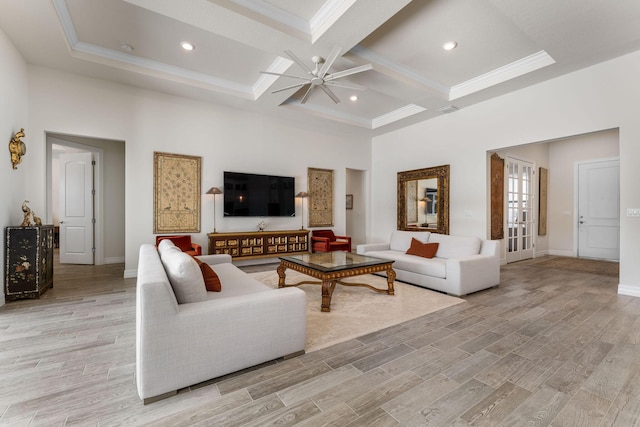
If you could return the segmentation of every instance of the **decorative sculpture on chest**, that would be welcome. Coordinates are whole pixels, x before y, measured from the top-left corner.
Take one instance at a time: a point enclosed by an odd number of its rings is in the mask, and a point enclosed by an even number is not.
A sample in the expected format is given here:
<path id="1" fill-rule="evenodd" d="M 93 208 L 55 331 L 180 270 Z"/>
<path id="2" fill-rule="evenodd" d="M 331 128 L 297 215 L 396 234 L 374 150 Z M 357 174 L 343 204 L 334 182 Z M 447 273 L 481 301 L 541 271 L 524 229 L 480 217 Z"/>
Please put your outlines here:
<path id="1" fill-rule="evenodd" d="M 42 222 L 40 218 L 34 214 L 27 204 L 30 202 L 27 200 L 25 200 L 22 205 L 22 210 L 24 215 L 23 222 L 19 225 L 22 227 L 26 227 L 34 225 L 40 227 L 38 226 L 42 226 Z M 32 220 L 33 218 L 33 224 L 31 220 Z"/>

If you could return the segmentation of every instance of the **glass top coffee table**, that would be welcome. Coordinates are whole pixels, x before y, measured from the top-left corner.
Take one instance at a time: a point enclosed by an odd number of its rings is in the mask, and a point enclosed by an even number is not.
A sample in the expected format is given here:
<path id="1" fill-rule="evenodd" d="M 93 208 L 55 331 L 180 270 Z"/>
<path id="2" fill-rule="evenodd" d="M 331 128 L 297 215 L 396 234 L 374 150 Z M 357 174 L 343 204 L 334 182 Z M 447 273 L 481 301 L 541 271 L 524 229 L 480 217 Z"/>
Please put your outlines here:
<path id="1" fill-rule="evenodd" d="M 393 261 L 359 255 L 347 252 L 312 253 L 280 257 L 281 262 L 277 269 L 279 278 L 278 287 L 298 286 L 304 284 L 322 284 L 322 296 L 321 311 L 326 312 L 330 311 L 331 298 L 336 285 L 366 287 L 375 291 L 394 296 L 394 282 L 396 274 L 392 267 Z M 340 281 L 344 278 L 383 271 L 387 274 L 387 289 L 377 288 L 365 283 L 355 283 Z M 285 272 L 287 268 L 321 280 L 319 281 L 303 281 L 293 284 L 285 284 Z"/>

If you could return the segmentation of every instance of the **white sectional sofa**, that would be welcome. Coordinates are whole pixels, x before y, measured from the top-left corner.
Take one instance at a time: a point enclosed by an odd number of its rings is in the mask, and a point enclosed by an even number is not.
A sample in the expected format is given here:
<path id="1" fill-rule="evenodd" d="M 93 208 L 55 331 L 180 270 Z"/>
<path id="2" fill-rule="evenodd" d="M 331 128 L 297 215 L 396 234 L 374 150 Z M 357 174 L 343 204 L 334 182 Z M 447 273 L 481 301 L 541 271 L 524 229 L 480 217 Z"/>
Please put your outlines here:
<path id="1" fill-rule="evenodd" d="M 195 261 L 187 258 L 167 267 L 172 272 L 168 275 L 158 250 L 152 244 L 145 244 L 140 247 L 137 283 L 136 336 L 136 379 L 139 396 L 145 404 L 173 394 L 179 389 L 281 357 L 303 353 L 306 339 L 306 296 L 303 290 L 293 288 L 273 289 L 254 279 L 233 265 L 229 255 L 209 255 L 196 257 L 211 266 L 221 282 L 221 292 L 210 292 L 197 288 L 193 293 L 205 297 L 202 301 L 178 304 L 179 299 L 185 298 L 185 292 L 176 293 L 169 278 L 186 282 L 193 280 L 204 286 L 199 266 L 196 271 L 201 278 L 193 277 Z"/>
<path id="2" fill-rule="evenodd" d="M 362 244 L 357 246 L 357 254 L 387 259 L 394 260 L 393 268 L 397 275 L 398 280 L 458 296 L 464 295 L 498 285 L 500 281 L 499 245 L 497 241 L 485 240 L 475 237 L 468 237 L 445 235 L 426 232 L 416 232 L 395 230 L 392 234 L 388 243 L 382 243 Z M 438 248 L 435 257 L 429 258 L 406 254 L 411 244 L 412 237 L 423 243 L 432 242 L 438 242 Z"/>

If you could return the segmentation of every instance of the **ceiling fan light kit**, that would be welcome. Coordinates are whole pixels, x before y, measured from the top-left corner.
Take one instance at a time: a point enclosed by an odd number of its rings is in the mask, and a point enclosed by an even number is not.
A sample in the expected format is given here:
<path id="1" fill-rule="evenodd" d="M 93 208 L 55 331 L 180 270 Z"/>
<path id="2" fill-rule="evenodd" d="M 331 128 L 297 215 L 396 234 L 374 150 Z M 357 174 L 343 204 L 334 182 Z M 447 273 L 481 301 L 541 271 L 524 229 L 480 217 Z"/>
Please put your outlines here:
<path id="1" fill-rule="evenodd" d="M 284 53 L 300 67 L 307 72 L 307 76 L 303 77 L 290 74 L 285 74 L 263 71 L 260 73 L 298 79 L 303 81 L 273 91 L 272 93 L 276 93 L 295 88 L 308 87 L 301 100 L 302 104 L 306 103 L 311 93 L 314 88 L 319 88 L 325 92 L 336 104 L 341 101 L 330 88 L 329 86 L 337 87 L 355 90 L 366 90 L 364 86 L 348 82 L 336 81 L 338 79 L 373 69 L 372 65 L 368 64 L 333 73 L 329 73 L 330 68 L 338 57 L 341 51 L 341 47 L 335 47 L 331 52 L 326 60 L 319 56 L 313 56 L 311 59 L 314 64 L 314 69 L 311 69 L 290 50 L 285 50 Z"/>

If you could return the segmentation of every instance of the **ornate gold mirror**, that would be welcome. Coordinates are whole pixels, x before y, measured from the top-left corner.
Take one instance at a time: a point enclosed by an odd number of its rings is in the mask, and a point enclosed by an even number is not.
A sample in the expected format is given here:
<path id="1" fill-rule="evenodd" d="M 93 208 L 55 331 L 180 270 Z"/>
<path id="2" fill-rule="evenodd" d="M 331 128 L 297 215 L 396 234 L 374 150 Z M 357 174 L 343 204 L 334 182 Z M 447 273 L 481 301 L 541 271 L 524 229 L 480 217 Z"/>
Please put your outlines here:
<path id="1" fill-rule="evenodd" d="M 401 230 L 422 231 L 429 231 L 441 234 L 449 234 L 449 165 L 440 166 L 409 171 L 397 172 L 397 228 Z"/>

